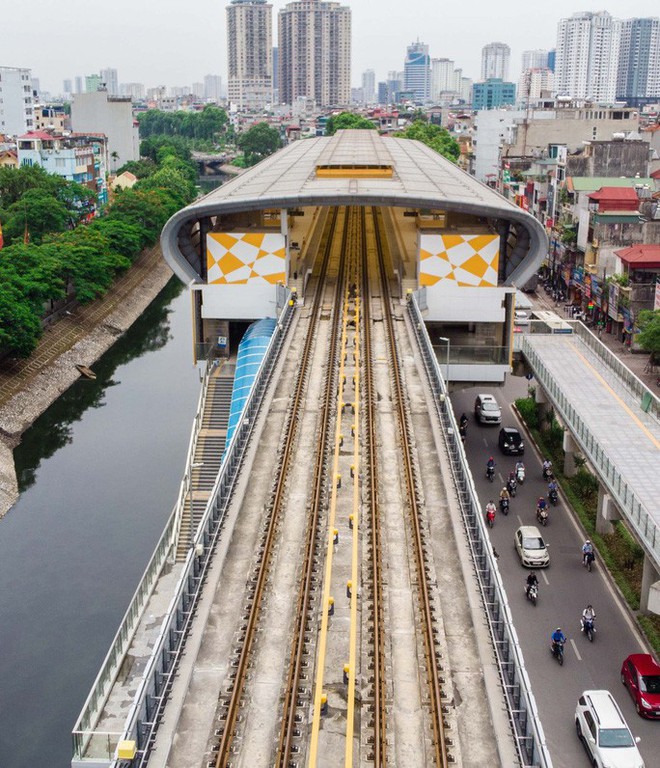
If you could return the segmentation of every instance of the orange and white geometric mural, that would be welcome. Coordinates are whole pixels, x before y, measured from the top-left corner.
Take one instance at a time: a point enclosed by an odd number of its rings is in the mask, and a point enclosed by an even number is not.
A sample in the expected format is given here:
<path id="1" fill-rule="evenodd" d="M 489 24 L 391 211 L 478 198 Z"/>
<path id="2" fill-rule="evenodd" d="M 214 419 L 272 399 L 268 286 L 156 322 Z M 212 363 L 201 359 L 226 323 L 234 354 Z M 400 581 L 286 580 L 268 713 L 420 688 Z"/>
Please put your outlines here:
<path id="1" fill-rule="evenodd" d="M 274 285 L 279 282 L 285 283 L 285 239 L 281 233 L 219 233 L 208 233 L 207 240 L 207 284 L 234 285 L 252 283 L 268 283 Z"/>
<path id="2" fill-rule="evenodd" d="M 497 287 L 499 253 L 499 236 L 491 234 L 486 235 L 452 234 L 420 234 L 419 286 L 432 286 L 442 281 L 465 287 Z"/>

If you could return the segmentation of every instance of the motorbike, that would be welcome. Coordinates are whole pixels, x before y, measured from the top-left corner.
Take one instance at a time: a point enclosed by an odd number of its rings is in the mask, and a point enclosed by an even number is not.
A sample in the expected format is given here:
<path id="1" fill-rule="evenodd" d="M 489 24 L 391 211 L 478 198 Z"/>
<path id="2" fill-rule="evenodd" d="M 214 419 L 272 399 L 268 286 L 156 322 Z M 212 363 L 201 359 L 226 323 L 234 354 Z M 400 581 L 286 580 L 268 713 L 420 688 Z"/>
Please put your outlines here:
<path id="1" fill-rule="evenodd" d="M 583 563 L 589 572 L 590 570 L 591 572 L 593 564 L 595 560 L 595 553 L 592 552 L 588 552 L 583 555 Z"/>
<path id="2" fill-rule="evenodd" d="M 558 493 L 556 489 L 550 489 L 548 494 L 548 498 L 550 502 L 551 502 L 553 506 L 556 506 L 558 502 Z"/>
<path id="3" fill-rule="evenodd" d="M 515 478 L 509 478 L 507 482 L 507 490 L 508 490 L 511 497 L 515 497 L 516 496 L 517 484 Z"/>
<path id="4" fill-rule="evenodd" d="M 467 432 L 467 425 L 460 424 L 459 429 L 459 434 L 463 442 L 465 441 Z"/>
<path id="5" fill-rule="evenodd" d="M 516 479 L 517 483 L 522 484 L 520 485 L 524 484 L 525 474 L 525 468 L 523 467 L 518 467 L 516 470 Z"/>
<path id="6" fill-rule="evenodd" d="M 552 467 L 544 467 L 542 472 L 543 480 L 546 482 L 550 482 L 553 478 L 554 477 Z"/>
<path id="7" fill-rule="evenodd" d="M 495 516 L 495 512 L 493 509 L 489 509 L 488 511 L 487 509 L 486 516 L 487 522 L 490 528 L 492 528 L 494 524 Z"/>
<path id="8" fill-rule="evenodd" d="M 487 466 L 486 471 L 486 476 L 490 482 L 493 482 L 494 478 L 495 471 L 494 466 Z"/>
<path id="9" fill-rule="evenodd" d="M 594 619 L 581 619 L 582 626 L 582 630 L 589 640 L 591 642 L 593 642 L 595 632 Z"/>
<path id="10" fill-rule="evenodd" d="M 509 499 L 505 498 L 501 498 L 499 502 L 501 514 L 508 515 L 509 509 Z"/>
<path id="11" fill-rule="evenodd" d="M 548 512 L 547 507 L 537 507 L 536 513 L 536 517 L 539 523 L 544 526 L 547 526 L 548 520 Z"/>
<path id="12" fill-rule="evenodd" d="M 560 666 L 562 666 L 564 661 L 564 657 L 563 642 L 558 642 L 552 641 L 551 648 L 552 657 L 556 658 Z"/>
<path id="13" fill-rule="evenodd" d="M 525 591 L 527 599 L 531 601 L 533 605 L 536 605 L 538 597 L 538 584 L 533 584 L 529 585 L 525 584 Z"/>

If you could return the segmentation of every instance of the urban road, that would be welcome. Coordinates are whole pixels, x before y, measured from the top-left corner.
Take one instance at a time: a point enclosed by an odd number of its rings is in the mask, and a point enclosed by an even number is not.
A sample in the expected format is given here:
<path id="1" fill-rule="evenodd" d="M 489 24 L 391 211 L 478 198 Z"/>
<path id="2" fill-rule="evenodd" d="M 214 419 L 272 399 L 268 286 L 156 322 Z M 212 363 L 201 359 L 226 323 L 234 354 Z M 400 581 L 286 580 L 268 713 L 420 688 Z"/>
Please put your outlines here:
<path id="1" fill-rule="evenodd" d="M 581 564 L 580 552 L 585 536 L 561 495 L 558 506 L 551 508 L 549 522 L 542 534 L 549 545 L 550 566 L 537 572 L 539 580 L 539 599 L 536 607 L 525 598 L 524 585 L 528 571 L 521 564 L 514 546 L 514 531 L 522 524 L 536 525 L 535 510 L 538 497 L 548 492 L 541 476 L 541 457 L 525 434 L 526 480 L 512 501 L 508 517 L 498 513 L 490 534 L 493 545 L 500 556 L 498 562 L 555 768 L 572 768 L 590 763 L 576 734 L 574 716 L 578 696 L 584 689 L 608 689 L 614 695 L 634 735 L 642 738 L 639 747 L 648 768 L 660 764 L 660 723 L 645 720 L 637 715 L 630 697 L 620 680 L 621 663 L 630 653 L 649 652 L 627 609 L 599 561 L 590 573 Z M 482 508 L 492 498 L 497 504 L 499 493 L 518 458 L 502 455 L 497 444 L 499 427 L 481 426 L 475 422 L 473 411 L 476 394 L 481 391 L 491 392 L 502 406 L 504 426 L 513 426 L 525 433 L 511 405 L 516 398 L 526 396 L 526 379 L 511 376 L 503 388 L 475 388 L 453 393 L 451 399 L 457 419 L 464 411 L 470 419 L 465 447 Z M 559 625 L 568 638 L 564 666 L 560 667 L 550 654 L 550 634 Z M 595 607 L 597 632 L 593 644 L 580 632 L 580 618 L 583 608 L 590 603 Z M 485 477 L 486 461 L 492 454 L 496 463 L 495 481 L 491 484 Z"/>

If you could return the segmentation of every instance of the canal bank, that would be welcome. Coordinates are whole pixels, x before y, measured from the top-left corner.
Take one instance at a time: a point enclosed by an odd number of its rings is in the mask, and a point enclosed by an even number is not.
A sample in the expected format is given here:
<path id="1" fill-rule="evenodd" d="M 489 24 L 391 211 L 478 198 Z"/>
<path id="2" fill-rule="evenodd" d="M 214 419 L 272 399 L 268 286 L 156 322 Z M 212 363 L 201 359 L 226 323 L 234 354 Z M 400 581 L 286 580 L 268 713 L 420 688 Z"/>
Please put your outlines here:
<path id="1" fill-rule="evenodd" d="M 129 329 L 167 284 L 173 273 L 162 257 L 160 246 L 144 251 L 128 272 L 117 281 L 104 297 L 88 305 L 78 307 L 46 330 L 36 350 L 27 361 L 18 361 L 0 371 L 0 519 L 16 503 L 19 493 L 13 453 L 26 429 L 81 376 L 76 365 L 91 366 Z"/>

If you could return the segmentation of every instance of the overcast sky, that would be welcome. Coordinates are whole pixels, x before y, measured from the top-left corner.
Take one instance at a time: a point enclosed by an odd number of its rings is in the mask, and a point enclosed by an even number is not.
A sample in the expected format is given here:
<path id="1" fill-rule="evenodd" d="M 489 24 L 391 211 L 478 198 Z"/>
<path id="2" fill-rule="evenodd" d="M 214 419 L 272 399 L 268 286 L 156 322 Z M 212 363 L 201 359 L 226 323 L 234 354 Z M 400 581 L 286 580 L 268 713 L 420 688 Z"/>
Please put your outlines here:
<path id="1" fill-rule="evenodd" d="M 100 2 L 69 0 L 63 4 L 47 0 L 22 0 L 3 10 L 0 31 L 0 66 L 29 67 L 43 89 L 60 95 L 63 80 L 97 72 L 103 68 L 117 68 L 120 82 L 140 82 L 147 86 L 181 86 L 203 81 L 205 74 L 220 74 L 226 85 L 226 2 L 215 0 L 155 0 L 115 0 Z M 577 0 L 556 0 L 547 3 L 536 0 L 455 0 L 451 3 L 434 0 L 354 0 L 345 4 L 352 8 L 352 84 L 359 87 L 363 70 L 374 68 L 377 82 L 385 79 L 388 70 L 402 70 L 407 45 L 419 39 L 429 45 L 430 56 L 452 58 L 467 77 L 479 79 L 482 46 L 493 41 L 506 42 L 512 50 L 509 78 L 518 81 L 522 50 L 555 47 L 557 21 L 577 11 L 604 9 L 618 18 L 660 16 L 659 0 L 617 0 L 608 4 Z M 285 0 L 273 0 L 273 32 L 276 39 L 277 12 L 286 5 Z"/>

